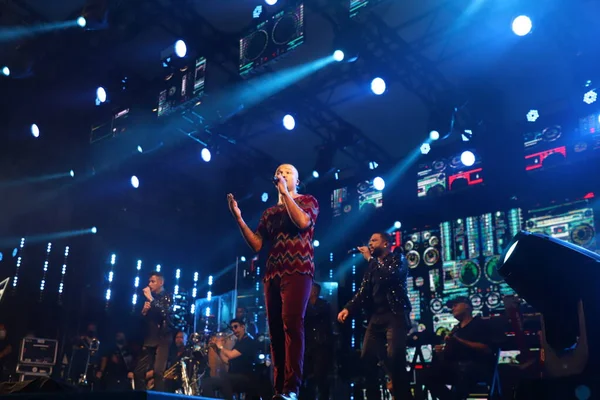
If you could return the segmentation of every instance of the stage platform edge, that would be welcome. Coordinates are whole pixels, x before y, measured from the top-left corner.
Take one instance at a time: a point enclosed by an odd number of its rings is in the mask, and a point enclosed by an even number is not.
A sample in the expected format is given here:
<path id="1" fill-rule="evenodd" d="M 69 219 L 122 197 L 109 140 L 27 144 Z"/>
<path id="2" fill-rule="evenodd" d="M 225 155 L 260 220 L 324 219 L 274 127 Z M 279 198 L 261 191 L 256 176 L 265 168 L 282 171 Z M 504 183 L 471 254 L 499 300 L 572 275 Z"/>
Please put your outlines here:
<path id="1" fill-rule="evenodd" d="M 215 398 L 211 398 L 195 396 L 190 396 L 168 393 L 145 391 L 108 392 L 90 392 L 86 393 L 82 392 L 64 391 L 65 392 L 56 391 L 51 392 L 21 393 L 5 394 L 1 395 L 2 399 L 37 400 L 48 400 L 52 399 L 59 400 L 177 400 L 181 399 L 196 400 L 215 400 Z"/>

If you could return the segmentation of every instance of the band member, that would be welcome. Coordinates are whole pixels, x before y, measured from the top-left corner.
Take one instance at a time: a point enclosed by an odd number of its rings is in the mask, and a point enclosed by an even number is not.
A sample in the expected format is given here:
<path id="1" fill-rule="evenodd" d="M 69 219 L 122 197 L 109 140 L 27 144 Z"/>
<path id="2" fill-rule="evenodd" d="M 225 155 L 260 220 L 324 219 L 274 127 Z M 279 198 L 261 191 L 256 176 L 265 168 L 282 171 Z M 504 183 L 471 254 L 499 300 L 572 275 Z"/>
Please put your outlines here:
<path id="1" fill-rule="evenodd" d="M 256 252 L 260 251 L 265 241 L 269 241 L 271 245 L 267 259 L 264 286 L 266 308 L 271 341 L 271 349 L 274 368 L 274 389 L 278 399 L 296 399 L 302 380 L 304 349 L 304 317 L 314 274 L 314 252 L 313 243 L 314 227 L 319 211 L 318 201 L 312 196 L 298 194 L 297 187 L 299 183 L 298 172 L 294 166 L 285 164 L 278 167 L 274 178 L 279 194 L 278 204 L 268 209 L 263 213 L 256 232 L 252 231 L 243 220 L 240 209 L 232 194 L 228 195 L 229 207 L 240 228 L 242 235 L 251 248 Z"/>
<path id="2" fill-rule="evenodd" d="M 169 354 L 170 345 L 173 339 L 172 304 L 172 296 L 164 290 L 164 276 L 159 272 L 153 272 L 150 277 L 148 286 L 142 290 L 146 300 L 142 310 L 145 324 L 145 336 L 144 343 L 141 354 L 134 372 L 136 382 L 135 386 L 138 390 L 145 388 L 146 373 L 150 370 L 154 370 L 154 390 L 159 391 L 164 391 L 164 374 Z"/>
<path id="3" fill-rule="evenodd" d="M 246 332 L 256 338 L 258 334 L 258 329 L 255 323 L 248 318 L 248 310 L 244 307 L 237 307 L 236 310 L 236 319 L 240 320 L 244 320 L 246 324 Z"/>
<path id="4" fill-rule="evenodd" d="M 257 348 L 255 340 L 252 336 L 246 333 L 246 326 L 243 320 L 233 319 L 230 324 L 230 327 L 237 339 L 233 349 L 229 350 L 224 347 L 223 339 L 217 339 L 217 342 L 209 344 L 212 351 L 216 351 L 221 360 L 229 366 L 229 370 L 221 377 L 211 377 L 203 380 L 203 394 L 210 397 L 215 395 L 215 390 L 219 390 L 222 396 L 227 400 L 232 400 L 234 392 L 243 392 L 250 396 L 255 395 L 260 396 L 261 389 L 259 380 L 254 371 L 254 362 L 257 356 Z"/>
<path id="5" fill-rule="evenodd" d="M 133 371 L 134 367 L 133 363 L 134 359 L 133 355 L 127 344 L 125 333 L 120 331 L 116 333 L 114 346 L 108 349 L 101 358 L 100 368 L 96 375 L 97 379 L 102 380 L 104 389 L 110 391 L 131 390 L 132 386 L 131 381 L 134 377 Z"/>
<path id="6" fill-rule="evenodd" d="M 338 321 L 343 324 L 351 313 L 356 313 L 361 307 L 366 311 L 368 318 L 368 325 L 365 335 L 361 356 L 364 361 L 367 399 L 381 399 L 378 377 L 378 355 L 388 354 L 383 361 L 386 369 L 392 377 L 392 395 L 396 400 L 412 398 L 409 377 L 406 371 L 406 335 L 410 327 L 409 318 L 411 307 L 406 290 L 408 270 L 406 259 L 401 253 L 391 253 L 392 240 L 388 233 L 382 232 L 373 234 L 369 241 L 368 247 L 363 246 L 357 248 L 369 264 L 364 276 L 359 290 L 338 315 Z"/>
<path id="7" fill-rule="evenodd" d="M 500 331 L 492 327 L 489 320 L 484 320 L 479 317 L 473 317 L 473 307 L 469 298 L 460 296 L 449 303 L 453 315 L 459 322 L 445 338 L 445 344 L 435 346 L 434 361 L 424 377 L 424 384 L 436 398 L 441 400 L 448 399 L 461 399 L 466 397 L 470 388 L 479 381 L 491 380 L 495 360 L 495 354 L 502 339 Z M 447 384 L 452 384 L 452 391 L 448 390 Z"/>
<path id="8" fill-rule="evenodd" d="M 329 383 L 328 378 L 333 366 L 333 349 L 334 345 L 332 325 L 333 319 L 331 305 L 324 299 L 320 297 L 321 287 L 317 282 L 313 284 L 306 313 L 305 322 L 306 348 L 304 362 L 304 387 L 299 398 L 303 400 L 313 400 L 317 398 L 317 393 L 320 400 L 328 400 L 330 396 L 329 393 Z"/>

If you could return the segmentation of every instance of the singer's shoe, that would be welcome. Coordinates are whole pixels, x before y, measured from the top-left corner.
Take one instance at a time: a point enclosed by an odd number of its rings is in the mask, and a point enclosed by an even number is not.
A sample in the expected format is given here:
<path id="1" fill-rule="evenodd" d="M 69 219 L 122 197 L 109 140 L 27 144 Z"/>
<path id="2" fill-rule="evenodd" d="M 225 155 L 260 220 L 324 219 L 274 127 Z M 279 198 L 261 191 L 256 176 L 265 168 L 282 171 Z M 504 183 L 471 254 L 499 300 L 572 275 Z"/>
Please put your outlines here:
<path id="1" fill-rule="evenodd" d="M 273 400 L 298 400 L 297 394 L 292 392 L 290 392 L 286 394 L 278 394 L 273 397 Z"/>

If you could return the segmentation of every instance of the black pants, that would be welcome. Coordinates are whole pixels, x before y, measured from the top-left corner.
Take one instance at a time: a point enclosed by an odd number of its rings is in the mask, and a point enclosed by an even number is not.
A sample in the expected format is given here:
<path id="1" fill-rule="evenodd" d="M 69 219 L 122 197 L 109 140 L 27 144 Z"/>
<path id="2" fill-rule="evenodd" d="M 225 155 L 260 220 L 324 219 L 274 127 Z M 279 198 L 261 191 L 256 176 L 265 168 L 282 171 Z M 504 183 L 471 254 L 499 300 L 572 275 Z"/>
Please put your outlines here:
<path id="1" fill-rule="evenodd" d="M 154 390 L 163 392 L 165 390 L 164 381 L 164 374 L 169 354 L 169 350 L 172 340 L 172 335 L 167 335 L 167 336 L 160 338 L 157 346 L 145 346 L 143 347 L 134 372 L 135 380 L 135 386 L 136 390 L 146 390 L 146 373 L 152 369 L 154 372 Z"/>
<path id="2" fill-rule="evenodd" d="M 221 377 L 213 377 L 202 379 L 202 386 L 203 396 L 210 397 L 214 397 L 217 389 L 225 400 L 232 400 L 235 393 L 245 393 L 247 399 L 257 399 L 270 400 L 272 393 L 270 389 L 270 382 L 266 382 L 266 388 L 264 382 L 260 382 L 259 376 L 251 376 L 240 374 L 225 374 Z"/>
<path id="3" fill-rule="evenodd" d="M 469 362 L 460 362 L 441 361 L 433 363 L 431 367 L 423 372 L 423 383 L 433 396 L 441 400 L 452 399 L 458 400 L 466 398 L 475 384 L 480 381 L 488 381 L 492 375 L 493 371 L 493 367 L 479 363 Z M 448 389 L 447 385 L 452 385 L 452 390 Z"/>
<path id="4" fill-rule="evenodd" d="M 300 393 L 300 400 L 314 400 L 318 397 L 319 400 L 328 400 L 330 395 L 330 390 L 329 377 L 333 364 L 333 344 L 321 345 L 313 345 L 307 344 L 304 359 L 304 380 L 303 387 Z"/>
<path id="5" fill-rule="evenodd" d="M 365 335 L 361 356 L 363 363 L 367 400 L 377 400 L 381 398 L 379 375 L 378 360 L 382 361 L 386 372 L 390 375 L 393 387 L 392 394 L 397 400 L 412 399 L 409 375 L 406 369 L 406 341 L 408 328 L 406 323 L 404 314 L 397 315 L 390 312 L 383 314 L 377 314 L 371 317 Z"/>

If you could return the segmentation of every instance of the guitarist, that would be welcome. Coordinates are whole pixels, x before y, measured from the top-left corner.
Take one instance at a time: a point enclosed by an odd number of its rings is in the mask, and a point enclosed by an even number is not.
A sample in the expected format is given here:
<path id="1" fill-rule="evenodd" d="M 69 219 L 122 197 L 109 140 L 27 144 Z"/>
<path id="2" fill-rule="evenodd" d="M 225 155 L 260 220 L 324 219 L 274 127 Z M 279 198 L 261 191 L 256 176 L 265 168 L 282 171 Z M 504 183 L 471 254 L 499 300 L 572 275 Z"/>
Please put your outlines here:
<path id="1" fill-rule="evenodd" d="M 492 376 L 495 359 L 500 343 L 499 336 L 491 326 L 488 320 L 473 316 L 473 305 L 468 297 L 459 297 L 448 303 L 454 317 L 459 322 L 444 339 L 445 344 L 436 346 L 434 361 L 431 368 L 425 373 L 424 384 L 434 396 L 441 400 L 448 399 L 462 399 L 466 397 L 470 389 L 479 381 L 489 380 Z M 445 386 L 450 383 L 453 388 L 452 392 Z"/>

